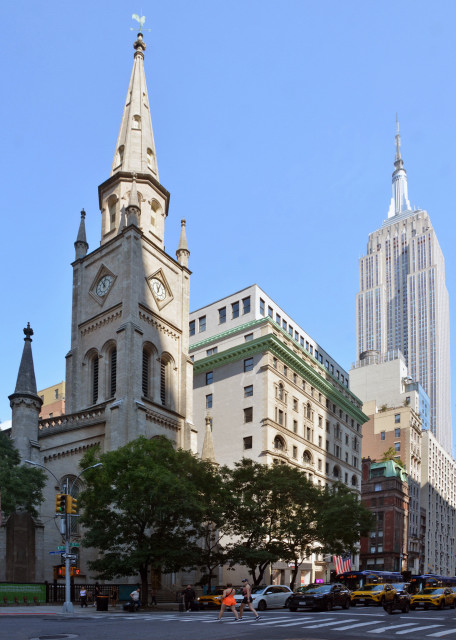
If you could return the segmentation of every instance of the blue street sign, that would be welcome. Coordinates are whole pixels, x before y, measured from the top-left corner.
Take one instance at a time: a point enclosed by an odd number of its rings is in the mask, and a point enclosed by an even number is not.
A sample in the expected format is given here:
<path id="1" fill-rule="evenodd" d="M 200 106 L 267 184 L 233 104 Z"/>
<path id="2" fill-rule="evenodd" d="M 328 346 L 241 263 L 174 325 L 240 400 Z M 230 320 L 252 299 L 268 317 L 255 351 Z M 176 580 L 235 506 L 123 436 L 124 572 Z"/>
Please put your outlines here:
<path id="1" fill-rule="evenodd" d="M 61 551 L 50 551 L 49 554 L 52 555 L 60 555 L 61 553 Z"/>

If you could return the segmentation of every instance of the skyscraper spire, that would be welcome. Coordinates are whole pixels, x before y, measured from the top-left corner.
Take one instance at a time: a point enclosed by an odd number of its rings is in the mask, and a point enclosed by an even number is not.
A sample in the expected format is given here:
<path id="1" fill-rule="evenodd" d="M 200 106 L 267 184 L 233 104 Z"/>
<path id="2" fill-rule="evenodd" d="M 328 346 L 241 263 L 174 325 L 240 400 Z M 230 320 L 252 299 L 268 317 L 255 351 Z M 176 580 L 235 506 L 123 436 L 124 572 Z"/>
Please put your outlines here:
<path id="1" fill-rule="evenodd" d="M 392 197 L 388 213 L 388 218 L 390 218 L 405 211 L 411 210 L 410 203 L 408 199 L 408 189 L 406 171 L 404 168 L 404 163 L 401 156 L 401 141 L 399 127 L 398 115 L 396 113 L 396 133 L 395 137 L 396 151 L 394 165 L 395 169 L 392 175 Z"/>
<path id="2" fill-rule="evenodd" d="M 158 171 L 147 89 L 144 68 L 144 52 L 146 48 L 142 33 L 138 33 L 137 39 L 133 45 L 135 50 L 133 68 L 129 85 L 113 162 L 110 176 L 120 171 L 125 172 L 135 172 L 139 174 L 151 173 L 158 181 Z"/>

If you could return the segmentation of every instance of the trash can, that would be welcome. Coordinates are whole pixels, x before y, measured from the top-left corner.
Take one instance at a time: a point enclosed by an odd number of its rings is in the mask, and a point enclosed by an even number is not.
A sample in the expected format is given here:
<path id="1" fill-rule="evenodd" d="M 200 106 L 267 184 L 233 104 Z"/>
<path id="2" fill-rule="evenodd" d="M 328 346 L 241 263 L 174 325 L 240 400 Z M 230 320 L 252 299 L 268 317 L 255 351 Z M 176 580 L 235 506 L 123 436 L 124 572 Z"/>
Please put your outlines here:
<path id="1" fill-rule="evenodd" d="M 96 597 L 96 610 L 99 611 L 108 611 L 109 596 L 103 596 L 101 595 Z"/>

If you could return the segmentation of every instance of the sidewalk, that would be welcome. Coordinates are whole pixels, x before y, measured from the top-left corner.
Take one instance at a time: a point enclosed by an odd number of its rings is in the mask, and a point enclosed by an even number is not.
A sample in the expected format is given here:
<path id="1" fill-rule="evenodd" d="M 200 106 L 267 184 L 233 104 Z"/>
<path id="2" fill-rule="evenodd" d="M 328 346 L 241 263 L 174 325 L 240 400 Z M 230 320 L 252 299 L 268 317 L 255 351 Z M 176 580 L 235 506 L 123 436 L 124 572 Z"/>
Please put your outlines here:
<path id="1" fill-rule="evenodd" d="M 79 604 L 74 604 L 74 613 L 62 613 L 62 604 L 42 604 L 40 605 L 34 605 L 22 606 L 8 605 L 0 606 L 0 616 L 15 615 L 37 615 L 41 616 L 46 615 L 84 616 L 88 614 L 101 616 L 109 614 L 121 614 L 133 616 L 137 614 L 123 611 L 123 607 L 120 603 L 115 607 L 110 606 L 108 611 L 97 611 L 96 607 L 90 606 L 81 608 Z M 178 611 L 178 604 L 173 601 L 168 603 L 159 603 L 158 605 L 147 608 L 141 608 L 139 613 L 145 613 L 150 614 L 156 611 Z"/>

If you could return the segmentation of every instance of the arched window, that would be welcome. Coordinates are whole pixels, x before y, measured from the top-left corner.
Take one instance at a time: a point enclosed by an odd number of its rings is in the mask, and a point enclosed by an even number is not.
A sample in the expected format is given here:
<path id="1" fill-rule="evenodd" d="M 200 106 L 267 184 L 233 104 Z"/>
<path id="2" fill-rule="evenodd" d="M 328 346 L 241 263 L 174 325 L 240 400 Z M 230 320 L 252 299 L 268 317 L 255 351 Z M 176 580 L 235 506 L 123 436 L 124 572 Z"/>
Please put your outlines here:
<path id="1" fill-rule="evenodd" d="M 117 351 L 116 347 L 111 349 L 109 356 L 109 395 L 112 399 L 116 394 L 117 370 Z"/>
<path id="2" fill-rule="evenodd" d="M 358 485 L 358 480 L 356 475 L 352 475 L 351 482 L 352 486 L 357 487 Z"/>
<path id="3" fill-rule="evenodd" d="M 154 151 L 153 153 L 152 149 L 148 148 L 147 151 L 147 164 L 149 168 L 153 170 L 155 168 L 154 155 Z"/>
<path id="4" fill-rule="evenodd" d="M 108 220 L 108 228 L 111 229 L 115 228 L 116 224 L 117 204 L 118 201 L 117 198 L 114 194 L 109 197 L 107 202 L 109 219 Z"/>
<path id="5" fill-rule="evenodd" d="M 173 370 L 174 362 L 171 356 L 165 353 L 160 357 L 159 394 L 160 401 L 163 406 L 174 408 L 174 402 L 175 402 L 173 390 Z"/>
<path id="6" fill-rule="evenodd" d="M 155 199 L 153 199 L 151 205 L 151 225 L 154 226 L 156 225 L 156 221 L 157 215 L 161 214 L 162 210 L 162 208 L 159 202 Z"/>
<path id="7" fill-rule="evenodd" d="M 141 129 L 141 117 L 138 115 L 134 115 L 132 121 L 132 129 L 137 129 L 137 130 Z"/>
<path id="8" fill-rule="evenodd" d="M 151 357 L 149 352 L 145 349 L 143 349 L 142 364 L 142 392 L 144 397 L 149 397 L 150 391 L 150 365 Z"/>
<path id="9" fill-rule="evenodd" d="M 116 158 L 116 166 L 118 166 L 122 165 L 123 161 L 124 153 L 124 145 L 122 145 L 118 148 Z"/>
<path id="10" fill-rule="evenodd" d="M 333 475 L 335 478 L 339 478 L 340 476 L 340 469 L 336 466 L 335 465 L 333 471 Z"/>
<path id="11" fill-rule="evenodd" d="M 275 449 L 279 451 L 285 451 L 285 443 L 284 439 L 280 436 L 277 435 L 274 439 L 274 449 Z"/>
<path id="12" fill-rule="evenodd" d="M 99 363 L 98 354 L 95 354 L 92 358 L 90 363 L 91 373 L 91 398 L 92 404 L 96 404 L 98 400 L 99 390 Z"/>
<path id="13" fill-rule="evenodd" d="M 307 449 L 303 454 L 303 464 L 308 465 L 312 465 L 312 457 L 309 451 Z"/>

